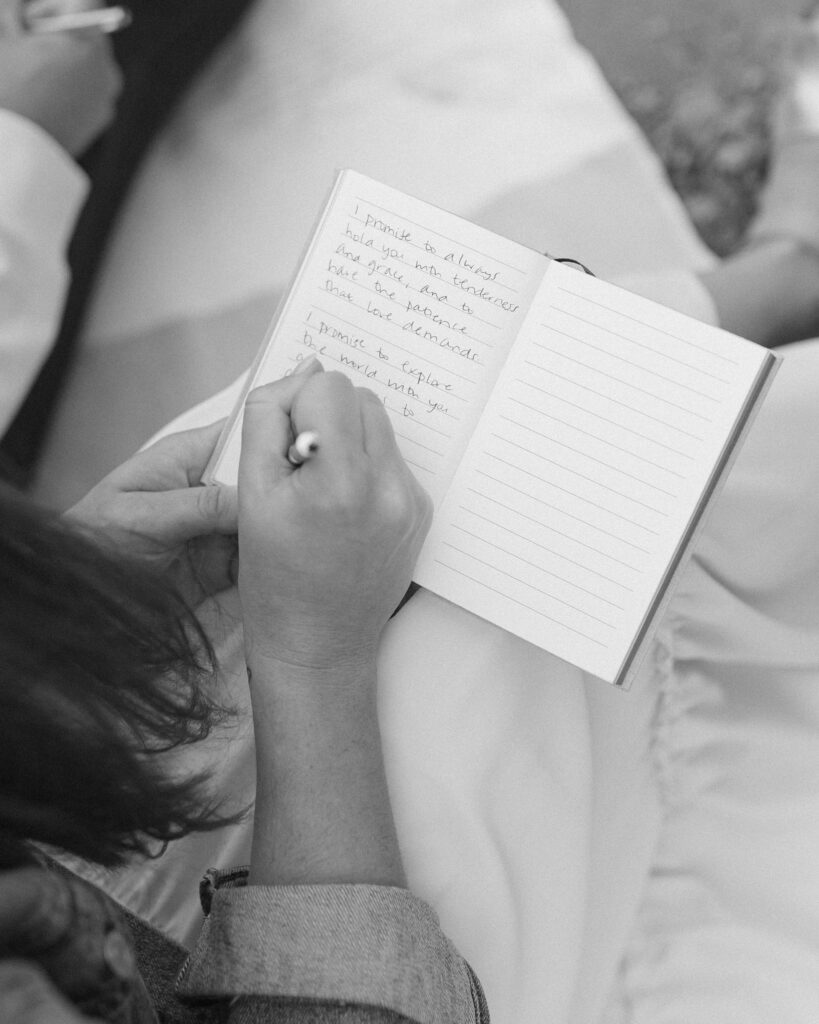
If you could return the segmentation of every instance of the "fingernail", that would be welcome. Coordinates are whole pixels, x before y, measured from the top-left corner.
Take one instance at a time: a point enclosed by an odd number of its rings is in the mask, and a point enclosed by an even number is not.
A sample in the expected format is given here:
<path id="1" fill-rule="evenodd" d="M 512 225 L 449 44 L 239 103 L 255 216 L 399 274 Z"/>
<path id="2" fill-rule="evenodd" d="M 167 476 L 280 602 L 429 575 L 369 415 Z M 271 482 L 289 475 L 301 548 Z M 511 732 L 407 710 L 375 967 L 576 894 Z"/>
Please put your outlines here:
<path id="1" fill-rule="evenodd" d="M 305 373 L 314 368 L 319 363 L 315 355 L 311 355 L 310 357 L 302 361 L 292 375 L 297 375 Z"/>

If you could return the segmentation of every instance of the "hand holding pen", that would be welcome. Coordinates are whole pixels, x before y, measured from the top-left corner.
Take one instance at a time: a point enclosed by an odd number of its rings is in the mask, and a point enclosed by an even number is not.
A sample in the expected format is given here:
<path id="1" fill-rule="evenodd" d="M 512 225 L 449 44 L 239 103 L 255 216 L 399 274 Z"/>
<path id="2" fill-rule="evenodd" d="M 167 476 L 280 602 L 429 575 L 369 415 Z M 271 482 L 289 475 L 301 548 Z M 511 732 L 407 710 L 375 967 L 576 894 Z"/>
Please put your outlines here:
<path id="1" fill-rule="evenodd" d="M 337 372 L 323 372 L 317 361 L 301 373 L 253 390 L 245 403 L 239 477 L 239 579 L 246 647 L 266 660 L 303 665 L 329 665 L 375 651 L 380 632 L 405 593 L 431 517 L 431 502 L 401 457 L 384 405 L 370 390 L 354 387 L 348 378 Z M 287 456 L 296 439 L 309 431 L 321 437 L 320 451 L 309 456 L 310 473 L 295 468 Z"/>

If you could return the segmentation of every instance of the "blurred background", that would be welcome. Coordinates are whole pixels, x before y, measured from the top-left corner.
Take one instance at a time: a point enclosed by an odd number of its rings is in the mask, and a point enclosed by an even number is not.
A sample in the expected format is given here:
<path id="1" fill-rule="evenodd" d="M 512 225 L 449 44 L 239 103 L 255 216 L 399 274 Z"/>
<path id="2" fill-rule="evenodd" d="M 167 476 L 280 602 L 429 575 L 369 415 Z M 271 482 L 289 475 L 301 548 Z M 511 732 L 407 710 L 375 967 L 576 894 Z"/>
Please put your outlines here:
<path id="1" fill-rule="evenodd" d="M 641 127 L 660 156 L 702 239 L 720 256 L 736 249 L 754 209 L 757 195 L 766 170 L 769 147 L 768 117 L 782 80 L 788 22 L 794 17 L 818 9 L 816 0 L 566 0 L 559 0 L 579 41 L 593 54 L 618 96 Z"/>

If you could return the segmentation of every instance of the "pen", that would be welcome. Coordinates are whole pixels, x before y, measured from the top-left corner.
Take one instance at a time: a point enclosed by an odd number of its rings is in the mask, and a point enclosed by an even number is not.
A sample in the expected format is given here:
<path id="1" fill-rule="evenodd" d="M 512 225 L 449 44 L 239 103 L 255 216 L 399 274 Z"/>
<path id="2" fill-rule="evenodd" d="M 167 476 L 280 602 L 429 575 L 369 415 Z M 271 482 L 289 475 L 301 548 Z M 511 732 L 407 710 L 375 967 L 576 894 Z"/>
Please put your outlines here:
<path id="1" fill-rule="evenodd" d="M 121 6 L 113 6 L 91 10 L 34 18 L 29 21 L 27 26 L 30 33 L 53 33 L 76 30 L 91 29 L 108 34 L 117 32 L 125 28 L 131 23 L 132 17 L 130 10 Z"/>
<path id="2" fill-rule="evenodd" d="M 288 460 L 292 466 L 296 467 L 301 465 L 316 453 L 319 447 L 319 435 L 314 431 L 306 431 L 298 434 L 294 442 L 290 447 L 287 454 Z"/>

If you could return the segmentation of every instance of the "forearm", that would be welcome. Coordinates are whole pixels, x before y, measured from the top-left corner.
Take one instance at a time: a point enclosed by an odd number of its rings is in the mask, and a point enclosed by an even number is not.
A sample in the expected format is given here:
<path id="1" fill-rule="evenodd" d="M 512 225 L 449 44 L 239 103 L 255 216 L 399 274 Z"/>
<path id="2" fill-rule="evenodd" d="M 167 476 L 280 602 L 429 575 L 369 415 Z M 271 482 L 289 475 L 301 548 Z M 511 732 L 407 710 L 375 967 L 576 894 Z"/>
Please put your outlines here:
<path id="1" fill-rule="evenodd" d="M 701 275 L 701 280 L 712 297 L 718 313 L 720 326 L 766 347 L 772 347 L 819 335 L 819 253 L 790 239 L 770 239 L 743 250 Z"/>
<path id="2" fill-rule="evenodd" d="M 257 789 L 251 869 L 251 883 L 270 885 L 361 883 L 404 887 L 405 881 L 386 784 L 377 718 L 375 655 L 370 653 L 330 669 L 312 670 L 261 659 L 249 664 L 257 756 Z"/>
<path id="3" fill-rule="evenodd" d="M 288 1020 L 295 1001 L 300 1019 L 397 1020 L 466 1024 L 484 1018 L 478 983 L 441 931 L 434 911 L 406 889 L 386 784 L 377 716 L 376 657 L 379 634 L 405 591 L 431 516 L 431 503 L 402 460 L 381 401 L 338 373 L 323 373 L 318 362 L 303 372 L 254 390 L 245 403 L 239 476 L 239 585 L 257 754 L 257 791 L 249 884 L 203 899 L 206 916 L 200 940 L 180 980 L 180 996 L 232 1000 L 231 1011 L 250 1020 Z M 322 438 L 318 453 L 296 469 L 286 457 L 294 437 L 309 429 Z M 259 999 L 265 995 L 280 1002 L 268 1009 Z"/>

